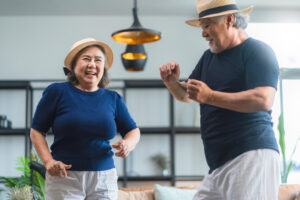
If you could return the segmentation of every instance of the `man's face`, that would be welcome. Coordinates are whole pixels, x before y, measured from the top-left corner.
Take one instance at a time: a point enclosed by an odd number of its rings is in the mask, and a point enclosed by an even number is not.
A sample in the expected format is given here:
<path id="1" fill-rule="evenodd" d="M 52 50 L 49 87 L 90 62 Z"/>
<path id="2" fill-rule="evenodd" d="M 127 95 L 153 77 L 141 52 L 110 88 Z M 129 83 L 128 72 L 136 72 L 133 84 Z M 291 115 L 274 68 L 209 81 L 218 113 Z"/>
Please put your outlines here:
<path id="1" fill-rule="evenodd" d="M 200 25 L 202 29 L 202 37 L 204 37 L 209 43 L 210 48 L 211 52 L 215 53 L 219 53 L 227 49 L 228 48 L 230 39 L 228 38 L 229 36 L 229 30 L 227 25 L 226 24 L 226 17 L 219 19 L 219 22 L 217 22 L 211 18 L 203 19 L 200 21 Z"/>

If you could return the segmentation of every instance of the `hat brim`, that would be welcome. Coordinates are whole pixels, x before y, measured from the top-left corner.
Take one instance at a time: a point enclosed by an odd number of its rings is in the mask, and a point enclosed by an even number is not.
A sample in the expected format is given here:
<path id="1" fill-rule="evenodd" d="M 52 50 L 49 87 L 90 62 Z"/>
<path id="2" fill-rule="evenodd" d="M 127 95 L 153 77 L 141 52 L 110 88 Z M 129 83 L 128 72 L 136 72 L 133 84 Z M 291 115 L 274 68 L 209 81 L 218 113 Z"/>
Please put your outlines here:
<path id="1" fill-rule="evenodd" d="M 102 42 L 96 41 L 89 41 L 84 43 L 83 43 L 79 45 L 70 51 L 66 57 L 64 61 L 65 67 L 67 67 L 70 71 L 71 69 L 71 65 L 74 58 L 78 53 L 79 52 L 86 47 L 93 45 L 98 45 L 104 48 L 106 53 L 107 65 L 108 70 L 112 65 L 113 61 L 113 53 L 111 48 L 106 44 Z"/>
<path id="2" fill-rule="evenodd" d="M 185 21 L 188 25 L 194 26 L 196 27 L 200 27 L 200 19 L 202 19 L 214 17 L 225 15 L 236 13 L 248 14 L 249 13 L 253 10 L 253 6 L 251 6 L 245 9 L 239 10 L 229 10 L 213 14 L 207 15 L 203 17 L 195 19 L 193 19 Z"/>

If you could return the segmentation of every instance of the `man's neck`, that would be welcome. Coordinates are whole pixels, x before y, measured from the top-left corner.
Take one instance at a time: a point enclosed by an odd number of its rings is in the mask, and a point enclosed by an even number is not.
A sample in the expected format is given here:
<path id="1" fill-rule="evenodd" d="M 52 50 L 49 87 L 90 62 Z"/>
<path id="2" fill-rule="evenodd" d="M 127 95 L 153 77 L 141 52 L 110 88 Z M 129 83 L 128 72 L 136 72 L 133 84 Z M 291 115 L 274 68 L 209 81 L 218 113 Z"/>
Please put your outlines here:
<path id="1" fill-rule="evenodd" d="M 229 48 L 232 48 L 240 44 L 245 41 L 248 37 L 248 34 L 242 29 L 235 29 L 237 30 L 233 31 L 233 33 L 231 42 L 229 46 L 231 47 Z"/>

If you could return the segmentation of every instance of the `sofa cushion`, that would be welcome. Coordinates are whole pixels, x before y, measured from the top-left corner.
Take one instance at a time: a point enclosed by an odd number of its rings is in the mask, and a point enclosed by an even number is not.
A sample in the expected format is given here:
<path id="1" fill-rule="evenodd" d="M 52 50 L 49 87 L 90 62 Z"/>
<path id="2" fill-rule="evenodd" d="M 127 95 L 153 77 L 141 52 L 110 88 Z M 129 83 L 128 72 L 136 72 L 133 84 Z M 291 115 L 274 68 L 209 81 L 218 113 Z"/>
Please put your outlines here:
<path id="1" fill-rule="evenodd" d="M 298 192 L 298 194 L 294 200 L 300 200 L 300 192 Z"/>
<path id="2" fill-rule="evenodd" d="M 279 188 L 278 200 L 295 200 L 296 196 L 300 190 L 300 185 L 298 184 L 282 184 Z"/>
<path id="3" fill-rule="evenodd" d="M 184 200 L 192 200 L 194 196 L 197 191 L 196 189 L 181 189 L 169 187 L 163 186 L 156 184 L 155 187 L 154 192 L 155 200 Z"/>
<path id="4" fill-rule="evenodd" d="M 119 190 L 118 193 L 118 200 L 154 200 L 154 197 L 153 190 L 137 191 L 125 191 Z"/>

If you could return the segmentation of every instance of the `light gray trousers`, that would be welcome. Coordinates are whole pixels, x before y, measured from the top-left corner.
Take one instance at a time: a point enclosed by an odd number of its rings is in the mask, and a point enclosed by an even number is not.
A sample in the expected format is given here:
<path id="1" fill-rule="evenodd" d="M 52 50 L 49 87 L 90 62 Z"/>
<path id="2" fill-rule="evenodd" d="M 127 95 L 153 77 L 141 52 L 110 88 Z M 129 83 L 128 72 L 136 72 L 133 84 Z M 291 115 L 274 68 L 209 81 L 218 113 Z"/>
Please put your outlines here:
<path id="1" fill-rule="evenodd" d="M 117 195 L 118 191 L 117 180 L 118 179 L 116 169 L 116 168 L 104 171 L 67 171 L 67 177 L 62 178 L 50 175 L 46 172 L 46 187 L 45 185 L 46 200 L 117 200 Z"/>
<path id="2" fill-rule="evenodd" d="M 258 150 L 248 151 L 221 166 L 205 177 L 198 191 L 192 200 L 278 200 L 278 190 L 280 182 L 280 158 L 277 151 L 269 149 L 260 149 Z"/>

